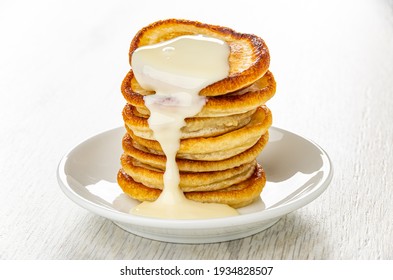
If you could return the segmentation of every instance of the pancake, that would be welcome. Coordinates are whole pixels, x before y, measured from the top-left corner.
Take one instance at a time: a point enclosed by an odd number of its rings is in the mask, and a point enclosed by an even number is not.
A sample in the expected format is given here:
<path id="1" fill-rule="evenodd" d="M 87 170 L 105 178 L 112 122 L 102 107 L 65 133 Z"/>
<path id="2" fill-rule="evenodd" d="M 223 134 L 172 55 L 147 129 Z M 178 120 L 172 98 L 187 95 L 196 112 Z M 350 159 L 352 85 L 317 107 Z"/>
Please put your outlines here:
<path id="1" fill-rule="evenodd" d="M 185 120 L 186 124 L 181 130 L 181 139 L 200 137 L 208 137 L 220 135 L 240 128 L 250 122 L 252 114 L 255 113 L 255 109 L 242 114 L 230 115 L 231 116 L 209 118 L 205 117 L 199 118 L 188 118 Z M 123 110 L 123 119 L 127 127 L 132 130 L 135 135 L 139 137 L 151 140 L 154 140 L 153 131 L 149 128 L 148 117 L 139 113 L 136 108 L 129 104 L 126 104 Z"/>
<path id="2" fill-rule="evenodd" d="M 245 126 L 241 128 L 218 136 L 210 137 L 199 137 L 180 140 L 180 147 L 177 154 L 177 158 L 196 160 L 214 161 L 227 159 L 243 152 L 252 147 L 267 130 L 271 126 L 272 120 L 271 111 L 265 106 L 257 108 L 257 109 L 249 123 Z M 143 147 L 148 151 L 154 154 L 164 155 L 160 145 L 157 141 L 145 139 L 137 136 L 131 130 L 126 127 L 128 133 L 136 143 Z"/>
<path id="3" fill-rule="evenodd" d="M 213 191 L 207 191 L 185 192 L 184 193 L 187 198 L 194 201 L 210 203 L 218 203 L 227 204 L 232 207 L 237 208 L 243 207 L 258 199 L 266 181 L 265 174 L 261 166 L 257 165 L 252 175 L 248 179 L 224 189 Z M 153 188 L 150 188 L 140 183 L 134 181 L 131 176 L 127 175 L 122 168 L 120 169 L 117 176 L 117 180 L 124 193 L 139 201 L 153 201 L 157 199 L 161 192 L 161 190 Z"/>
<path id="4" fill-rule="evenodd" d="M 200 35 L 223 40 L 229 47 L 229 58 L 222 61 L 229 66 L 229 72 L 227 76 L 193 93 L 203 97 L 199 103 L 205 104 L 199 113 L 185 120 L 185 125 L 180 132 L 180 146 L 175 157 L 174 153 L 168 153 L 168 171 L 176 171 L 175 182 L 177 182 L 177 169 L 172 164 L 176 160 L 180 178 L 179 189 L 183 191 L 187 198 L 197 202 L 226 204 L 235 208 L 246 206 L 259 199 L 266 182 L 265 174 L 261 166 L 256 162 L 256 158 L 268 142 L 269 136 L 268 130 L 272 123 L 272 113 L 265 104 L 275 94 L 276 84 L 273 74 L 268 70 L 270 59 L 269 51 L 264 41 L 256 35 L 239 33 L 229 28 L 185 20 L 171 19 L 153 23 L 141 29 L 132 40 L 129 51 L 130 65 L 134 53 L 134 60 L 139 57 L 135 52 L 138 48 L 170 40 L 183 35 Z M 138 76 L 141 80 L 140 85 L 136 79 L 131 68 L 122 81 L 121 92 L 127 103 L 122 112 L 125 127 L 127 132 L 122 139 L 123 154 L 121 158 L 121 167 L 117 175 L 118 183 L 124 192 L 132 198 L 141 201 L 156 201 L 165 186 L 163 179 L 167 161 L 160 144 L 149 126 L 150 111 L 145 105 L 145 96 L 154 95 L 154 91 L 144 89 L 140 86 L 145 83 L 147 88 L 156 88 L 162 94 L 159 87 L 152 86 L 144 80 L 144 76 Z M 141 64 L 134 64 L 136 74 L 144 67 L 146 60 Z M 174 95 L 165 94 L 166 100 L 179 102 Z M 172 142 L 163 141 L 164 148 L 172 147 Z M 178 66 L 184 68 L 186 74 L 190 64 Z M 203 54 L 198 59 L 204 60 L 207 56 Z M 186 52 L 196 56 L 198 52 Z M 173 130 L 170 135 L 179 135 Z M 173 192 L 171 188 L 173 184 L 169 184 L 169 190 Z M 163 79 L 159 71 L 158 78 Z M 193 105 L 186 109 L 191 111 Z M 161 139 L 158 131 L 157 139 Z M 165 110 L 172 112 L 170 107 Z M 222 53 L 228 50 L 226 46 Z M 147 62 L 151 66 L 155 63 Z"/>
<path id="5" fill-rule="evenodd" d="M 225 116 L 247 112 L 265 104 L 268 100 L 274 96 L 276 89 L 276 83 L 273 74 L 268 70 L 266 74 L 251 85 L 242 89 L 225 95 L 213 97 L 207 97 L 205 106 L 202 109 L 195 117 L 214 117 Z M 137 111 L 144 115 L 149 115 L 150 113 L 144 103 L 142 92 L 132 89 L 131 82 L 135 77 L 131 69 L 124 79 L 121 86 L 121 91 L 126 101 L 137 109 Z"/>
<path id="6" fill-rule="evenodd" d="M 223 189 L 247 179 L 252 174 L 256 164 L 255 160 L 237 167 L 220 171 L 202 172 L 180 172 L 180 180 L 179 187 L 184 191 L 190 192 L 193 191 L 207 191 Z M 150 166 L 142 164 L 131 157 L 124 154 L 121 158 L 121 164 L 124 172 L 131 176 L 135 181 L 144 184 L 144 185 L 152 188 L 163 189 L 164 185 L 163 178 L 164 172 L 150 167 Z"/>
<path id="7" fill-rule="evenodd" d="M 200 161 L 177 158 L 177 164 L 180 171 L 196 172 L 217 171 L 236 167 L 243 164 L 253 161 L 267 144 L 269 137 L 268 130 L 258 141 L 255 145 L 243 152 L 232 157 L 219 161 Z M 133 139 L 126 133 L 122 141 L 124 153 L 129 156 L 140 162 L 158 170 L 165 170 L 166 157 L 163 155 L 156 155 L 143 150 L 143 148 L 134 143 Z"/>
<path id="8" fill-rule="evenodd" d="M 160 42 L 165 41 L 184 35 L 203 35 L 209 37 L 213 37 L 224 41 L 230 46 L 229 63 L 229 76 L 206 87 L 200 91 L 200 95 L 205 96 L 214 96 L 221 95 L 241 89 L 253 83 L 263 76 L 268 69 L 270 61 L 270 57 L 268 49 L 264 41 L 256 35 L 239 33 L 229 28 L 219 26 L 204 24 L 199 22 L 179 19 L 169 19 L 155 22 L 143 28 L 136 34 L 131 43 L 129 51 L 129 60 L 131 65 L 131 58 L 133 53 L 138 47 L 155 44 Z M 141 95 L 151 94 L 151 92 L 145 91 L 140 91 Z M 135 90 L 137 83 L 136 79 L 133 87 Z"/>

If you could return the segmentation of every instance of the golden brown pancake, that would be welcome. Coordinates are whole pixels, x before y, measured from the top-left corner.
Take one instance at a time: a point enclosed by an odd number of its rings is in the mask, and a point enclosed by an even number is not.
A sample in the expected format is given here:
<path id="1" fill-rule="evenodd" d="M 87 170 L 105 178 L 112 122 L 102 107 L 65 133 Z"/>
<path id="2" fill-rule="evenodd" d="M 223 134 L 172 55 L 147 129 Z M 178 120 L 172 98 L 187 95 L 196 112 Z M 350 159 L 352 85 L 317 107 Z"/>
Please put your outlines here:
<path id="1" fill-rule="evenodd" d="M 269 138 L 268 132 L 265 132 L 255 145 L 243 152 L 225 160 L 217 161 L 200 161 L 176 158 L 177 164 L 180 171 L 197 172 L 218 171 L 236 167 L 243 164 L 248 163 L 254 160 L 262 150 L 267 143 Z M 136 160 L 153 168 L 160 170 L 165 170 L 166 157 L 163 155 L 156 155 L 143 150 L 135 144 L 129 134 L 124 135 L 122 142 L 124 154 L 128 155 Z"/>
<path id="2" fill-rule="evenodd" d="M 265 75 L 248 87 L 242 89 L 225 95 L 213 97 L 207 97 L 206 103 L 202 110 L 194 117 L 213 117 L 224 116 L 243 113 L 254 109 L 262 105 L 275 95 L 276 83 L 273 74 L 268 70 Z M 150 114 L 149 110 L 145 106 L 142 93 L 139 91 L 131 89 L 131 81 L 135 78 L 131 69 L 122 82 L 121 90 L 126 102 L 137 108 L 137 111 L 144 115 L 148 115 Z"/>
<path id="3" fill-rule="evenodd" d="M 258 199 L 266 181 L 264 170 L 256 162 L 256 158 L 265 146 L 269 137 L 268 130 L 272 123 L 272 114 L 265 104 L 275 94 L 276 84 L 273 74 L 268 70 L 270 59 L 269 51 L 262 39 L 252 34 L 241 34 L 229 28 L 185 20 L 171 19 L 153 23 L 140 30 L 133 39 L 130 46 L 129 55 L 130 62 L 134 51 L 139 47 L 166 41 L 182 35 L 202 35 L 223 40 L 229 45 L 229 76 L 206 87 L 198 93 L 205 98 L 206 104 L 198 114 L 185 120 L 186 126 L 182 128 L 180 146 L 176 156 L 176 160 L 180 173 L 180 187 L 187 198 L 195 201 L 223 203 L 238 208 L 249 204 Z M 123 110 L 123 118 L 127 132 L 122 142 L 124 152 L 121 158 L 121 168 L 118 173 L 118 182 L 125 193 L 140 201 L 153 201 L 158 198 L 163 188 L 163 175 L 165 168 L 166 158 L 159 143 L 154 139 L 154 134 L 148 125 L 149 111 L 144 102 L 144 96 L 154 94 L 156 92 L 143 89 L 135 78 L 131 68 L 122 82 L 121 91 L 127 103 Z"/>
<path id="4" fill-rule="evenodd" d="M 215 203 L 223 203 L 235 208 L 239 208 L 248 205 L 258 198 L 265 184 L 266 180 L 265 174 L 262 168 L 258 164 L 252 175 L 246 180 L 221 190 L 209 191 L 183 192 L 188 199 L 200 202 Z M 122 168 L 120 169 L 117 176 L 117 180 L 124 193 L 135 199 L 141 201 L 153 201 L 157 199 L 161 192 L 161 189 L 150 188 L 140 183 L 134 181 L 131 176 L 127 175 Z"/>
<path id="5" fill-rule="evenodd" d="M 255 159 L 253 162 L 247 163 L 237 167 L 220 171 L 202 172 L 180 172 L 180 180 L 179 187 L 184 191 L 209 191 L 222 189 L 245 180 L 252 174 L 256 164 Z M 142 164 L 131 157 L 124 154 L 121 158 L 121 164 L 124 172 L 131 176 L 134 180 L 147 186 L 153 188 L 163 189 L 164 185 L 163 179 L 164 171 L 155 169 L 147 165 Z"/>
<path id="6" fill-rule="evenodd" d="M 201 90 L 200 95 L 205 96 L 214 96 L 221 95 L 241 89 L 253 83 L 263 76 L 268 69 L 270 61 L 270 57 L 268 49 L 264 41 L 256 35 L 239 33 L 229 28 L 201 23 L 196 21 L 192 21 L 179 19 L 170 19 L 155 22 L 143 28 L 136 34 L 131 43 L 129 53 L 130 64 L 133 52 L 139 47 L 154 44 L 165 41 L 184 35 L 202 35 L 219 39 L 224 41 L 230 46 L 229 63 L 230 68 L 228 77 L 210 85 Z M 145 90 L 144 94 L 149 94 Z"/>
<path id="7" fill-rule="evenodd" d="M 249 123 L 245 126 L 241 128 L 218 136 L 210 137 L 199 137 L 180 140 L 180 147 L 177 154 L 177 158 L 197 160 L 214 161 L 221 160 L 232 157 L 243 152 L 253 146 L 268 129 L 271 125 L 272 121 L 271 111 L 265 106 L 257 108 L 257 109 Z M 155 154 L 163 154 L 160 144 L 156 141 L 142 138 L 135 135 L 131 130 L 126 127 L 128 133 L 136 143 L 143 147 L 148 151 Z"/>
<path id="8" fill-rule="evenodd" d="M 227 116 L 210 118 L 206 117 L 196 118 L 188 118 L 185 120 L 186 124 L 181 130 L 181 139 L 201 137 L 208 137 L 220 135 L 240 128 L 249 123 L 255 110 L 251 110 L 242 114 L 231 115 Z M 154 140 L 153 131 L 149 128 L 148 117 L 139 113 L 136 108 L 129 104 L 127 104 L 123 110 L 123 119 L 127 127 L 132 130 L 135 135 L 139 137 L 151 140 Z"/>

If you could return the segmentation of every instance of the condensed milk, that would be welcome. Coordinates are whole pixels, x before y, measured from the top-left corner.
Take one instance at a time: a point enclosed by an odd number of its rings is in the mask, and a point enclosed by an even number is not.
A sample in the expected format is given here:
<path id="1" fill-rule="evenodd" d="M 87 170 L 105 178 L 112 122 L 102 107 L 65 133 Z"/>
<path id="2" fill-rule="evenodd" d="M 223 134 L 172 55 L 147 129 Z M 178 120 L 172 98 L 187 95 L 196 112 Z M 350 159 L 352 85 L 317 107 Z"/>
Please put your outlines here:
<path id="1" fill-rule="evenodd" d="M 149 127 L 153 131 L 155 139 L 159 142 L 166 157 L 166 167 L 164 175 L 164 187 L 158 199 L 153 202 L 144 202 L 132 209 L 131 213 L 144 216 L 175 219 L 201 219 L 222 217 L 238 215 L 237 211 L 227 205 L 214 203 L 202 203 L 188 200 L 179 187 L 180 178 L 179 171 L 176 161 L 176 155 L 180 146 L 181 128 L 186 124 L 184 119 L 194 116 L 200 112 L 206 101 L 204 97 L 199 95 L 200 90 L 207 86 L 228 76 L 229 70 L 228 58 L 230 50 L 226 42 L 213 38 L 197 35 L 188 35 L 177 37 L 168 41 L 138 48 L 132 55 L 131 65 L 136 79 L 141 86 L 147 90 L 156 91 L 153 95 L 144 96 L 144 101 L 151 114 L 148 120 Z"/>

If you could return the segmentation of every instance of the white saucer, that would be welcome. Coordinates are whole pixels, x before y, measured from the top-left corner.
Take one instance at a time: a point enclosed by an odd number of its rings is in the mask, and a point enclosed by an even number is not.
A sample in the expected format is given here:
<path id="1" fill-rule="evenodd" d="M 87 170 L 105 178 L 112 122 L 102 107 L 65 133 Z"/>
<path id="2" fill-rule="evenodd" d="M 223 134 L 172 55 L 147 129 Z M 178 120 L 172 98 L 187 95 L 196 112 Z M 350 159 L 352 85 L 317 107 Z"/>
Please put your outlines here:
<path id="1" fill-rule="evenodd" d="M 128 214 L 129 210 L 139 203 L 123 194 L 116 182 L 116 175 L 120 165 L 120 157 L 122 153 L 121 140 L 125 132 L 124 128 L 116 128 L 97 135 L 79 144 L 63 157 L 59 164 L 57 173 L 58 181 L 63 192 L 75 203 L 98 215 L 108 218 L 125 230 L 137 235 L 155 240 L 178 243 L 207 243 L 225 241 L 246 237 L 264 230 L 276 223 L 281 217 L 309 203 L 318 197 L 327 187 L 331 180 L 333 171 L 329 157 L 318 145 L 297 135 L 282 129 L 271 127 L 269 143 L 258 158 L 266 173 L 267 181 L 260 200 L 246 207 L 239 209 L 241 215 L 227 218 L 198 220 L 172 220 L 149 218 Z"/>

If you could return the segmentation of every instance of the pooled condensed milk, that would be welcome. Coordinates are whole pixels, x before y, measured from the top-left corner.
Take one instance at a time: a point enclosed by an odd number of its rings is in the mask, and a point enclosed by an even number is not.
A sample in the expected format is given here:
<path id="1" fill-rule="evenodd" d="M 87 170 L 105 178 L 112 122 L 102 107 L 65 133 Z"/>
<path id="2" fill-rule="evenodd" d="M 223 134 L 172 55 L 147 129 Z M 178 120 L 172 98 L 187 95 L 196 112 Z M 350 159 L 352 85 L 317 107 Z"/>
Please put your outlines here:
<path id="1" fill-rule="evenodd" d="M 131 213 L 144 216 L 175 219 L 199 219 L 223 217 L 237 215 L 237 211 L 227 205 L 214 203 L 203 203 L 187 200 L 179 186 L 180 178 L 179 171 L 176 161 L 176 155 L 180 146 L 181 128 L 186 125 L 185 119 L 196 115 L 201 111 L 205 103 L 205 98 L 199 95 L 200 90 L 207 86 L 228 76 L 229 70 L 228 58 L 230 50 L 226 42 L 213 38 L 197 35 L 187 35 L 178 37 L 168 41 L 138 48 L 133 54 L 131 64 L 136 80 L 146 90 L 156 91 L 153 95 L 144 96 L 144 101 L 151 114 L 148 120 L 149 127 L 153 131 L 155 139 L 159 142 L 166 157 L 166 169 L 163 177 L 164 187 L 158 199 L 153 202 L 144 202 L 132 209 Z"/>

